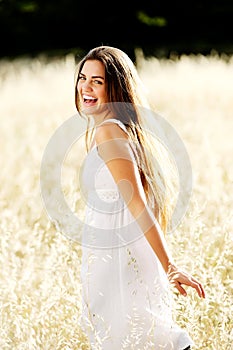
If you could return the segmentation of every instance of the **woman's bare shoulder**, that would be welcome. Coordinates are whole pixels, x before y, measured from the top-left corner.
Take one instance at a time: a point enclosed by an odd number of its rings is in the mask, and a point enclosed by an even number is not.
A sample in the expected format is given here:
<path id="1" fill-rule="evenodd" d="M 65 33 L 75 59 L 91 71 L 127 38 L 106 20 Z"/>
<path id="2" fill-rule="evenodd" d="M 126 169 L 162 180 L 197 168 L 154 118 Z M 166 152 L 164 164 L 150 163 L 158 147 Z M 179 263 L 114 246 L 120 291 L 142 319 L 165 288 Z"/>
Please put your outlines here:
<path id="1" fill-rule="evenodd" d="M 109 121 L 97 127 L 95 135 L 95 139 L 97 144 L 110 140 L 119 139 L 128 139 L 128 135 L 126 133 L 117 123 L 111 122 Z"/>

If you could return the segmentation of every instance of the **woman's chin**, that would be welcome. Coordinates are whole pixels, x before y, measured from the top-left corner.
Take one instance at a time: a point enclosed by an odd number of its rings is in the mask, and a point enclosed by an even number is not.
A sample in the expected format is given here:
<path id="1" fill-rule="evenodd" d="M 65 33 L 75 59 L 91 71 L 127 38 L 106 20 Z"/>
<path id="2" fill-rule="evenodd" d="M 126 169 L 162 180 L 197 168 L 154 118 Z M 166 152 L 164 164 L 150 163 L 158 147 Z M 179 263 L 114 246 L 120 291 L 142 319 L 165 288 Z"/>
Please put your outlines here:
<path id="1" fill-rule="evenodd" d="M 89 105 L 89 106 L 87 105 L 83 105 L 82 108 L 82 113 L 86 114 L 87 115 L 94 115 L 98 114 L 96 115 L 102 114 L 102 113 L 107 111 L 108 109 L 108 104 L 104 103 L 106 104 L 101 104 Z"/>

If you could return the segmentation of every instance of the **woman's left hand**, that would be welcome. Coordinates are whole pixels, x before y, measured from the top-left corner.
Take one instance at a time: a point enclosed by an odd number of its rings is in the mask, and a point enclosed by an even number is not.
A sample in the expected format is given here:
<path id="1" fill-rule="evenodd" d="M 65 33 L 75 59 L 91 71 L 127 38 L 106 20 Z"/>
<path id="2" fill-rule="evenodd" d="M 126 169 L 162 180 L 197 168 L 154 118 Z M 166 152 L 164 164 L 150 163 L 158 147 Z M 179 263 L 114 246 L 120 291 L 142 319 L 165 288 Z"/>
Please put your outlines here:
<path id="1" fill-rule="evenodd" d="M 205 292 L 203 287 L 201 283 L 192 276 L 189 274 L 183 271 L 178 269 L 175 265 L 171 264 L 170 264 L 168 269 L 167 276 L 170 283 L 176 288 L 177 288 L 180 293 L 184 296 L 188 295 L 187 294 L 186 290 L 184 289 L 182 285 L 190 286 L 196 290 L 200 298 L 205 298 Z"/>

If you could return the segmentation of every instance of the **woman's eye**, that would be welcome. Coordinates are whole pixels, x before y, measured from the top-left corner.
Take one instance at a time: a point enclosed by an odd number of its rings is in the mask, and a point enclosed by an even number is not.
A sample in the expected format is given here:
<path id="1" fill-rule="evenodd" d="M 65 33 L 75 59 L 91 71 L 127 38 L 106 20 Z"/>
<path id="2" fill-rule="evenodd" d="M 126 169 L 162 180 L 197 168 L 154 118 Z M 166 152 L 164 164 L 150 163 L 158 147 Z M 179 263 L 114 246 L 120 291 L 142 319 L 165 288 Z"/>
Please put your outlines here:
<path id="1" fill-rule="evenodd" d="M 78 79 L 79 80 L 85 80 L 85 77 L 84 77 L 80 75 Z"/>
<path id="2" fill-rule="evenodd" d="M 93 81 L 97 84 L 102 84 L 102 81 L 96 80 Z"/>

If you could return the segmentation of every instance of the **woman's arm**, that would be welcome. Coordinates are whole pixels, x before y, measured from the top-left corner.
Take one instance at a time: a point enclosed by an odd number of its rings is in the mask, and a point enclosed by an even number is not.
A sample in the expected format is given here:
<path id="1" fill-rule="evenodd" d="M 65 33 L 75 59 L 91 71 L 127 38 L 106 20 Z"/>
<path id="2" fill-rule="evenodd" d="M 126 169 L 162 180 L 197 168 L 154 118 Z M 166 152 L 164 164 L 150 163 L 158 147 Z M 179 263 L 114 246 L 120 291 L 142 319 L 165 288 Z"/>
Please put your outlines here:
<path id="1" fill-rule="evenodd" d="M 137 221 L 145 236 L 159 260 L 171 283 L 178 289 L 181 294 L 186 295 L 186 292 L 180 284 L 185 284 L 196 289 L 200 297 L 204 297 L 204 291 L 200 283 L 191 276 L 181 271 L 176 268 L 170 253 L 159 224 L 154 216 L 148 208 L 146 204 L 146 200 L 138 169 L 134 159 L 133 154 L 126 135 L 116 124 L 106 124 L 99 127 L 96 132 L 96 143 L 98 148 L 98 152 L 100 156 L 105 162 L 113 177 L 118 187 L 120 192 L 130 211 Z"/>

